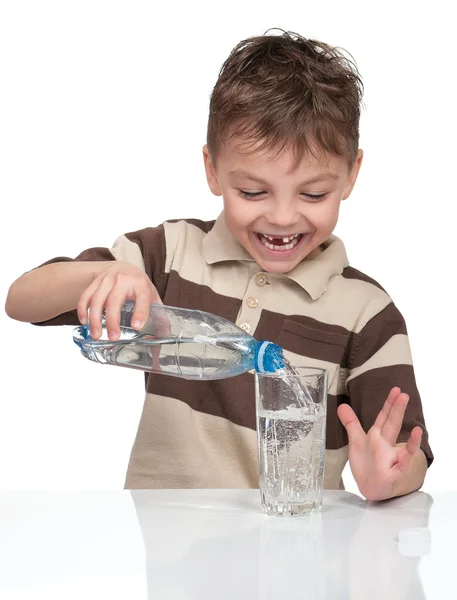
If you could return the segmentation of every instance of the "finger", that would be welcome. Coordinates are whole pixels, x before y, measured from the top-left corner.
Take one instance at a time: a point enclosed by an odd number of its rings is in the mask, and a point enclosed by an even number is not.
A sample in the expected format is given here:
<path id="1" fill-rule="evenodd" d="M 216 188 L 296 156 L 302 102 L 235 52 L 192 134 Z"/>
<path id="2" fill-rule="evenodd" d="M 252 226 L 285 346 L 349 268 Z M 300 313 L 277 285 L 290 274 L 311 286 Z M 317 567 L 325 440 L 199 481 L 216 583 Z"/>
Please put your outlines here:
<path id="1" fill-rule="evenodd" d="M 158 308 L 154 311 L 154 317 L 155 335 L 158 337 L 168 337 L 172 335 L 171 324 L 166 312 L 165 313 L 165 309 L 161 310 L 162 309 Z"/>
<path id="2" fill-rule="evenodd" d="M 384 439 L 393 446 L 395 445 L 402 425 L 405 412 L 409 399 L 408 395 L 404 393 L 400 393 L 395 400 L 388 417 L 381 431 L 381 433 Z"/>
<path id="3" fill-rule="evenodd" d="M 364 441 L 366 435 L 360 423 L 360 422 L 352 408 L 347 404 L 341 404 L 337 410 L 338 417 L 345 428 L 348 434 L 349 442 L 353 444 L 356 443 L 360 443 Z"/>
<path id="4" fill-rule="evenodd" d="M 398 468 L 403 472 L 407 470 L 414 455 L 416 455 L 419 450 L 422 436 L 422 429 L 419 427 L 415 427 L 411 433 L 407 443 L 398 450 L 397 454 Z"/>
<path id="5" fill-rule="evenodd" d="M 391 390 L 381 410 L 376 419 L 374 426 L 381 432 L 389 416 L 396 399 L 401 392 L 400 387 L 395 387 L 391 389 Z"/>
<path id="6" fill-rule="evenodd" d="M 404 447 L 411 456 L 417 453 L 420 448 L 423 432 L 421 427 L 417 426 L 412 429 L 409 439 Z"/>
<path id="7" fill-rule="evenodd" d="M 131 324 L 132 328 L 139 330 L 143 327 L 146 322 L 149 315 L 152 295 L 150 291 L 146 286 L 141 290 L 136 292 L 135 297 L 135 305 L 134 312 L 132 316 Z"/>
<path id="8" fill-rule="evenodd" d="M 101 336 L 102 330 L 102 317 L 107 297 L 113 287 L 113 281 L 111 277 L 105 276 L 97 289 L 90 299 L 89 311 L 90 333 L 92 338 L 97 339 Z"/>
<path id="9" fill-rule="evenodd" d="M 117 282 L 107 297 L 105 304 L 106 326 L 108 333 L 109 340 L 117 340 L 120 336 L 120 321 L 121 309 L 125 301 L 127 294 L 125 287 L 125 285 Z"/>
<path id="10" fill-rule="evenodd" d="M 99 276 L 92 281 L 92 282 L 81 294 L 78 301 L 77 310 L 78 319 L 82 324 L 86 324 L 88 320 L 88 309 L 90 302 L 90 300 L 95 292 L 98 288 L 104 276 Z"/>

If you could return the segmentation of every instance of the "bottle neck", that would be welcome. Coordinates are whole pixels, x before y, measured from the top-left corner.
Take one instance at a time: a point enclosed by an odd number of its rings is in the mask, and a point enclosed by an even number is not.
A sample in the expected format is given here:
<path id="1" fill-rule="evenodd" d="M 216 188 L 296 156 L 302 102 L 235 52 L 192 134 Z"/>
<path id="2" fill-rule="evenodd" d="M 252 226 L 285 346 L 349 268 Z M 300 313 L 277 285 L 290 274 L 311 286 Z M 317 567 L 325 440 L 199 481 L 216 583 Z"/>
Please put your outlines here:
<path id="1" fill-rule="evenodd" d="M 271 373 L 284 368 L 283 355 L 283 351 L 281 347 L 269 341 L 261 341 L 257 343 L 254 358 L 254 368 L 259 373 Z"/>

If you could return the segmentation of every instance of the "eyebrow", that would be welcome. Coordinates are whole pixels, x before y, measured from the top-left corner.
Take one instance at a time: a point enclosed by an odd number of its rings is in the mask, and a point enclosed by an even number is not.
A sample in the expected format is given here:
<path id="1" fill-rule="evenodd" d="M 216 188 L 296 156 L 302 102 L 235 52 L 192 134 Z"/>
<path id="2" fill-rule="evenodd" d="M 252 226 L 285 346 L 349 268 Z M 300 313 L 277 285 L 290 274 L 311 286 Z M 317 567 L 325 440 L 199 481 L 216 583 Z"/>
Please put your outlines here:
<path id="1" fill-rule="evenodd" d="M 326 171 L 313 177 L 308 180 L 301 183 L 300 185 L 306 185 L 320 181 L 329 180 L 335 180 L 339 179 L 338 175 L 330 171 Z M 268 185 L 268 183 L 261 179 L 243 170 L 233 170 L 228 173 L 229 176 L 233 175 L 238 177 L 242 177 L 261 184 Z"/>

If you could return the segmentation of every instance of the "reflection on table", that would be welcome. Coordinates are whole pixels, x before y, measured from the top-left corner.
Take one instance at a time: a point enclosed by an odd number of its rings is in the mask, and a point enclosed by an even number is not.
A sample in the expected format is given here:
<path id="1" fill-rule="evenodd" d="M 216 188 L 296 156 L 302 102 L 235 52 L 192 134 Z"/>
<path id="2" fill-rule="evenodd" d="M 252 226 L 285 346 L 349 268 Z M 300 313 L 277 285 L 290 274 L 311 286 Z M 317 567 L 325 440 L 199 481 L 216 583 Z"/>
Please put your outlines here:
<path id="1" fill-rule="evenodd" d="M 325 492 L 322 512 L 308 517 L 284 518 L 263 516 L 258 490 L 137 490 L 110 492 L 0 492 L 0 599 L 11 600 L 43 598 L 47 600 L 99 599 L 221 600 L 320 599 L 383 600 L 455 600 L 454 584 L 457 492 L 445 492 L 432 495 L 422 492 L 380 503 L 371 503 L 345 491 Z"/>
<path id="2" fill-rule="evenodd" d="M 433 501 L 430 495 L 420 492 L 385 503 L 367 503 L 358 496 L 345 492 L 326 492 L 322 513 L 305 518 L 283 518 L 265 517 L 259 513 L 257 494 L 232 490 L 199 492 L 181 491 L 178 499 L 173 502 L 173 492 L 162 491 L 154 497 L 143 491 L 131 491 L 145 543 L 149 598 L 156 598 L 173 590 L 171 597 L 207 599 L 217 597 L 221 599 L 237 597 L 265 600 L 278 598 L 318 600 L 328 598 L 422 600 L 424 596 L 417 568 L 422 552 L 429 552 L 429 545 L 417 544 L 418 536 L 427 537 L 428 514 Z M 416 540 L 413 544 L 407 542 L 409 529 Z M 398 536 L 401 531 L 403 543 L 399 545 Z"/>

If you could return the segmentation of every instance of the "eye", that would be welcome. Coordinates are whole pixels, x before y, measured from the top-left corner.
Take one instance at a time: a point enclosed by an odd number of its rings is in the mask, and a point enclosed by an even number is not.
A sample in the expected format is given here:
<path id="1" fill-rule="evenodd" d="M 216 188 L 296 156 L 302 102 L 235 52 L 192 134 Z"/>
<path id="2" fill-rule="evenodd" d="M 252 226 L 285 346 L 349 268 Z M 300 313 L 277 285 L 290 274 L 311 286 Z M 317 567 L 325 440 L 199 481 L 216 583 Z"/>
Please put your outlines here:
<path id="1" fill-rule="evenodd" d="M 327 195 L 327 193 L 319 194 L 305 194 L 305 193 L 301 195 L 305 195 L 307 199 L 313 202 L 317 202 L 321 201 L 325 199 Z M 242 197 L 249 199 L 253 199 L 258 197 L 265 193 L 266 192 L 248 192 L 241 190 L 239 190 L 240 193 Z"/>
<path id="2" fill-rule="evenodd" d="M 240 193 L 244 198 L 248 198 L 253 199 L 251 198 L 256 198 L 264 193 L 265 192 L 258 192 L 254 193 L 246 192 L 242 190 L 239 190 Z"/>
<path id="3" fill-rule="evenodd" d="M 316 195 L 310 194 L 304 194 L 308 199 L 314 202 L 317 202 L 322 200 L 326 198 L 327 194 L 325 193 Z"/>

